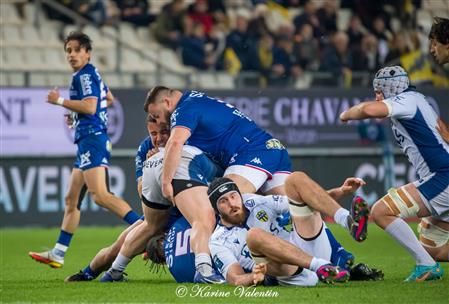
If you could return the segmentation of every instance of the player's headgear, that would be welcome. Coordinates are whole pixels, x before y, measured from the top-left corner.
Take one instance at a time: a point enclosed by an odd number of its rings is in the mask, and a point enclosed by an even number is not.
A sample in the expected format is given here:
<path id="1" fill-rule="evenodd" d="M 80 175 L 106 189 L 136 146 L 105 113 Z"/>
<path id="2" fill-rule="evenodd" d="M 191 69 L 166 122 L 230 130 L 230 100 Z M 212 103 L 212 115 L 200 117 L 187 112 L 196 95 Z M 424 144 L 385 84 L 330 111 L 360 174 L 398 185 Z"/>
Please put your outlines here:
<path id="1" fill-rule="evenodd" d="M 225 194 L 236 191 L 239 195 L 241 195 L 240 191 L 236 184 L 230 179 L 225 177 L 221 177 L 216 179 L 209 185 L 207 193 L 208 193 L 209 199 L 211 203 L 213 208 L 218 212 L 217 204 L 221 197 L 222 198 Z"/>
<path id="2" fill-rule="evenodd" d="M 409 87 L 410 83 L 407 73 L 402 67 L 398 66 L 392 66 L 390 67 L 386 67 L 381 69 L 377 72 L 373 81 L 373 87 L 375 91 L 381 91 L 386 99 L 399 94 L 406 90 Z"/>

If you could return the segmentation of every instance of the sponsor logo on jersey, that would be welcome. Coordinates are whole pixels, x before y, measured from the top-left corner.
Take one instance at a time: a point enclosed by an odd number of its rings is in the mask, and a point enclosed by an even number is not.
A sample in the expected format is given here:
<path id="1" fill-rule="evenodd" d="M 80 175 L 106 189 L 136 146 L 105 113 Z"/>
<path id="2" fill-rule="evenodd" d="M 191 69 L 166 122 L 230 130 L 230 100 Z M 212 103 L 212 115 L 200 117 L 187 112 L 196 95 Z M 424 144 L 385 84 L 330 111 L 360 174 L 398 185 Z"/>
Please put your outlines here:
<path id="1" fill-rule="evenodd" d="M 259 165 L 263 165 L 262 164 L 261 160 L 257 157 L 254 158 L 249 162 L 254 163 Z"/>
<path id="2" fill-rule="evenodd" d="M 90 151 L 87 151 L 87 152 L 80 155 L 80 166 L 81 168 L 90 164 L 91 164 L 90 156 Z"/>
<path id="3" fill-rule="evenodd" d="M 214 263 L 218 269 L 222 270 L 223 266 L 223 262 L 219 259 L 217 255 L 214 255 L 213 258 Z"/>
<path id="4" fill-rule="evenodd" d="M 236 152 L 231 158 L 228 164 L 230 165 L 235 162 L 235 156 L 236 158 L 238 154 Z"/>
<path id="5" fill-rule="evenodd" d="M 233 242 L 233 243 L 238 244 L 240 244 L 239 240 L 237 239 L 236 238 Z"/>
<path id="6" fill-rule="evenodd" d="M 91 75 L 89 74 L 84 74 L 80 75 L 80 81 L 83 94 L 84 95 L 91 95 L 92 93 L 92 86 Z"/>
<path id="7" fill-rule="evenodd" d="M 105 157 L 102 159 L 102 163 L 107 164 L 108 164 L 108 161 L 106 157 Z"/>
<path id="8" fill-rule="evenodd" d="M 285 148 L 279 140 L 273 138 L 267 141 L 266 142 L 266 148 L 269 149 L 273 149 L 284 150 Z"/>
<path id="9" fill-rule="evenodd" d="M 257 212 L 256 217 L 259 221 L 263 222 L 267 222 L 268 220 L 268 216 L 265 210 L 261 210 Z"/>

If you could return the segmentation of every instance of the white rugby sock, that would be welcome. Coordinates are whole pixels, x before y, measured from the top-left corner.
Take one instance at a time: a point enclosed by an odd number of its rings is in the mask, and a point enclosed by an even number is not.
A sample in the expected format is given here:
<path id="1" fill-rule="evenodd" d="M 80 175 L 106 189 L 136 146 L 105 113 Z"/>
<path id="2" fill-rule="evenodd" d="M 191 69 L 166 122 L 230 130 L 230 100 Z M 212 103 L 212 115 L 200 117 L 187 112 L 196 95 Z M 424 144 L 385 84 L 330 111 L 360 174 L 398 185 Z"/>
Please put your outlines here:
<path id="1" fill-rule="evenodd" d="M 334 216 L 334 218 L 335 222 L 339 224 L 345 228 L 349 230 L 348 223 L 348 218 L 350 215 L 349 211 L 348 210 L 343 208 L 339 208 L 336 212 Z"/>
<path id="2" fill-rule="evenodd" d="M 118 271 L 123 272 L 131 260 L 131 259 L 119 253 L 116 258 L 112 264 L 111 268 Z"/>
<path id="3" fill-rule="evenodd" d="M 388 233 L 404 248 L 415 258 L 417 266 L 418 265 L 432 266 L 436 263 L 427 251 L 425 250 L 416 237 L 413 231 L 407 223 L 401 218 L 397 218 L 390 224 L 384 229 Z"/>
<path id="4" fill-rule="evenodd" d="M 322 266 L 325 265 L 330 264 L 330 261 L 327 261 L 323 259 L 319 258 L 317 258 L 313 257 L 311 262 L 310 265 L 309 269 L 315 272 Z"/>
<path id="5" fill-rule="evenodd" d="M 199 253 L 195 255 L 195 264 L 196 270 L 202 274 L 204 276 L 209 276 L 213 274 L 212 262 L 209 254 L 207 253 Z"/>

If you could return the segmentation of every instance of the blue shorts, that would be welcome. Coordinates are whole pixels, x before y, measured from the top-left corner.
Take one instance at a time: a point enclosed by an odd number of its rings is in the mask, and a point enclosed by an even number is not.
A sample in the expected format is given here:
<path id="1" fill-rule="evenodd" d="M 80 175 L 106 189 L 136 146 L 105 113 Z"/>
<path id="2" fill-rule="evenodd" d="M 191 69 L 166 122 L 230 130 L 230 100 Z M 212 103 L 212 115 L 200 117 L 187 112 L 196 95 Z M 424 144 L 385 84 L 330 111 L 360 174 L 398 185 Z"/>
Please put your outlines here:
<path id="1" fill-rule="evenodd" d="M 269 177 L 277 173 L 287 172 L 290 173 L 292 167 L 290 158 L 287 151 L 277 139 L 270 139 L 263 144 L 246 149 L 235 154 L 228 163 L 228 167 L 231 166 L 239 165 L 252 167 L 260 170 L 266 172 Z"/>
<path id="2" fill-rule="evenodd" d="M 102 166 L 104 167 L 108 167 L 111 154 L 111 144 L 109 138 L 107 134 L 102 132 L 97 132 L 80 139 L 77 143 L 78 149 L 75 164 L 74 162 L 74 167 L 83 170 L 87 170 L 91 168 Z"/>

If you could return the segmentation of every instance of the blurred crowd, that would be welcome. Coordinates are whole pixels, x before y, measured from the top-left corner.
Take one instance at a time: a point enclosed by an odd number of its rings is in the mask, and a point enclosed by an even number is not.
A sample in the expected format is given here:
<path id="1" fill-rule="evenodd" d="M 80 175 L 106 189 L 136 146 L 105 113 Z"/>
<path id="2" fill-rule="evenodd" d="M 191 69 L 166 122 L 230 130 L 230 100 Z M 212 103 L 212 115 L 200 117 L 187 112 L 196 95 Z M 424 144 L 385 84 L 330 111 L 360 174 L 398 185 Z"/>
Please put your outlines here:
<path id="1" fill-rule="evenodd" d="M 348 82 L 359 72 L 373 72 L 386 64 L 402 64 L 407 70 L 407 65 L 412 66 L 422 56 L 428 57 L 427 30 L 417 25 L 416 11 L 421 5 L 421 0 L 332 0 L 324 1 L 302 0 L 196 0 L 187 5 L 184 0 L 174 0 L 164 6 L 158 15 L 149 14 L 153 1 L 123 0 L 64 0 L 63 4 L 99 25 L 107 24 L 113 25 L 120 21 L 130 22 L 137 26 L 148 26 L 157 41 L 161 44 L 178 52 L 184 64 L 202 70 L 225 70 L 234 75 L 246 71 L 259 71 L 261 85 L 283 85 L 291 83 L 305 71 L 324 72 L 333 75 L 327 81 L 335 82 L 339 81 Z M 339 13 L 343 8 L 345 12 L 350 12 L 343 28 L 339 21 Z M 392 17 L 401 23 L 400 29 L 395 31 L 392 26 Z"/>

